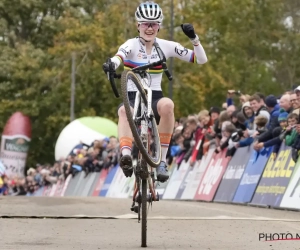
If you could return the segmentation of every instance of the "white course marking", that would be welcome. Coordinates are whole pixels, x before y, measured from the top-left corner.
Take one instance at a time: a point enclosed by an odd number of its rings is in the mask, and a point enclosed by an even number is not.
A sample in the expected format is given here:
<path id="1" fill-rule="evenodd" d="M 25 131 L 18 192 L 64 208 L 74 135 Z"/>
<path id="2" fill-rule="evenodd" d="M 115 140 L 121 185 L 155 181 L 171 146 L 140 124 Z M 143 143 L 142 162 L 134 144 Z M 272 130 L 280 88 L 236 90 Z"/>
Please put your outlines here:
<path id="1" fill-rule="evenodd" d="M 201 217 L 195 217 L 165 216 L 150 216 L 149 215 L 148 220 L 229 220 L 260 221 L 272 221 L 291 222 L 300 222 L 300 220 L 294 219 L 277 218 L 261 217 L 257 216 L 253 217 L 236 217 L 232 216 L 220 215 L 221 216 Z M 95 218 L 100 218 L 107 219 L 111 218 L 116 219 L 137 219 L 137 215 L 135 214 L 122 214 L 124 215 L 110 216 L 94 216 L 78 215 L 71 216 L 69 217 L 80 218 L 78 217 L 86 218 L 90 218 L 88 217 Z"/>

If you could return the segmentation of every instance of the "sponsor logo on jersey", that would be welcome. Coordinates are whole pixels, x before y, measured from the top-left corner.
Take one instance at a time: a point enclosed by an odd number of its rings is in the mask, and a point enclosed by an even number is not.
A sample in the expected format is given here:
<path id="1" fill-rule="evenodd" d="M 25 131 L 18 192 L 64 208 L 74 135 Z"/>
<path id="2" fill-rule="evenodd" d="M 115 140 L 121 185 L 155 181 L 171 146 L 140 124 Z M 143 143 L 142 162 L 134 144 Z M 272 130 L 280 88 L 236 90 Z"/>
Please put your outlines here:
<path id="1" fill-rule="evenodd" d="M 145 51 L 141 45 L 139 51 L 139 52 L 144 53 L 145 53 Z"/>
<path id="2" fill-rule="evenodd" d="M 188 51 L 187 49 L 180 45 L 178 45 L 175 47 L 175 51 L 179 56 L 183 56 L 187 55 Z"/>
<path id="3" fill-rule="evenodd" d="M 125 48 L 121 48 L 118 50 L 124 53 L 126 57 L 131 53 L 131 51 L 128 47 L 127 45 Z"/>

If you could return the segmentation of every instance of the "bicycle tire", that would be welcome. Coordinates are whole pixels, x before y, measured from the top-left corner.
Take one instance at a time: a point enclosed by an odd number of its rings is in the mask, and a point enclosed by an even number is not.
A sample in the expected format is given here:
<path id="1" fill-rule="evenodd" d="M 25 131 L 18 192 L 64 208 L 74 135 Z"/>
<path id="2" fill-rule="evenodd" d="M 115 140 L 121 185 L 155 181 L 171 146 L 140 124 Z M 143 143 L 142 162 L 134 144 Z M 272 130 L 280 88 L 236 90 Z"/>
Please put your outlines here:
<path id="1" fill-rule="evenodd" d="M 144 160 L 153 168 L 157 168 L 160 163 L 161 159 L 161 146 L 160 141 L 159 134 L 155 118 L 153 117 L 151 121 L 154 136 L 155 144 L 157 148 L 154 157 L 150 156 L 147 149 L 143 146 L 143 143 L 139 136 L 138 129 L 135 124 L 132 113 L 129 99 L 127 93 L 127 88 L 128 78 L 130 78 L 137 88 L 141 95 L 143 102 L 147 104 L 147 99 L 145 91 L 139 79 L 134 72 L 130 71 L 123 71 L 121 79 L 121 93 L 125 109 L 128 122 L 135 142 L 142 155 Z M 151 110 L 152 114 L 154 112 Z"/>
<path id="2" fill-rule="evenodd" d="M 117 88 L 116 85 L 114 78 L 114 74 L 109 73 L 109 80 L 113 91 L 116 98 L 119 98 L 120 96 Z"/>
<path id="3" fill-rule="evenodd" d="M 147 247 L 147 182 L 148 184 L 147 179 L 143 179 L 141 180 L 142 184 L 142 212 L 141 233 L 141 247 Z"/>

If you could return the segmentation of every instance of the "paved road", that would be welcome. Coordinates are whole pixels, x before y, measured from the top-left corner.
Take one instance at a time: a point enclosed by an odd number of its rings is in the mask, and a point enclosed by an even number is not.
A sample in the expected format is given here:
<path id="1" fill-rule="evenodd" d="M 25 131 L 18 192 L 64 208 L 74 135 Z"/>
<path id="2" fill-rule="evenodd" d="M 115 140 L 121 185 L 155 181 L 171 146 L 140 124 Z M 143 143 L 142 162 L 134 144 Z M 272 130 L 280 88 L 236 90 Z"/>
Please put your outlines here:
<path id="1" fill-rule="evenodd" d="M 55 249 L 62 250 L 133 249 L 140 249 L 140 228 L 135 215 L 129 209 L 131 201 L 127 199 L 113 199 L 93 197 L 89 198 L 74 198 L 60 197 L 56 198 L 42 197 L 0 197 L 0 250 L 6 250 L 10 249 L 17 250 L 50 250 Z M 149 211 L 148 236 L 148 249 L 173 249 L 230 250 L 293 250 L 300 249 L 300 240 L 286 241 L 259 241 L 259 233 L 291 233 L 294 237 L 298 232 L 300 236 L 300 213 L 296 212 L 222 204 L 190 202 L 161 201 L 153 204 L 152 210 Z"/>

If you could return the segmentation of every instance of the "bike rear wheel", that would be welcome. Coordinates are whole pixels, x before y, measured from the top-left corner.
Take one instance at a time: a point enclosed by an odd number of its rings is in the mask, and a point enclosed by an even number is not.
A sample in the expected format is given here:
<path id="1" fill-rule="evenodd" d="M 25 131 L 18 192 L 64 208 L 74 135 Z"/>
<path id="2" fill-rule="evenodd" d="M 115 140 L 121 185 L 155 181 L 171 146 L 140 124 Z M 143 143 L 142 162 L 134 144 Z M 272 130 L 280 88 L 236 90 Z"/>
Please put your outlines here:
<path id="1" fill-rule="evenodd" d="M 147 147 L 145 147 L 139 133 L 139 128 L 140 122 L 138 119 L 134 120 L 133 118 L 132 109 L 128 95 L 127 88 L 129 79 L 131 80 L 141 94 L 141 100 L 147 107 L 147 96 L 140 79 L 136 76 L 134 72 L 130 71 L 123 71 L 121 79 L 121 92 L 124 105 L 128 122 L 133 135 L 134 141 L 143 157 L 143 158 L 151 167 L 156 168 L 160 164 L 161 158 L 161 148 L 158 129 L 154 115 L 150 118 L 147 117 L 147 114 L 140 114 L 144 117 L 142 119 L 146 120 L 148 124 L 148 129 L 152 129 L 152 139 L 156 149 L 152 151 L 153 155 L 149 152 Z M 150 121 L 151 123 L 151 127 L 149 127 Z M 153 113 L 152 109 L 151 111 L 152 115 Z"/>

